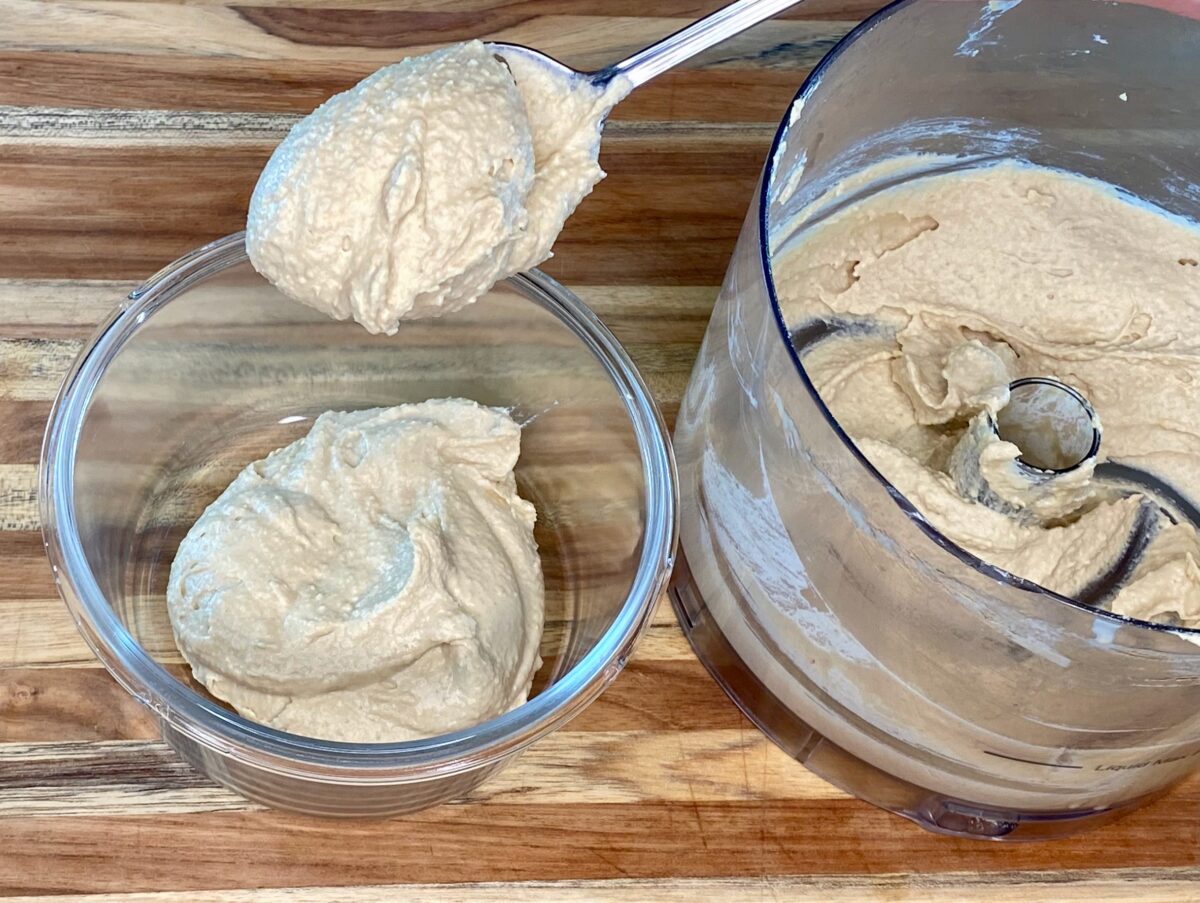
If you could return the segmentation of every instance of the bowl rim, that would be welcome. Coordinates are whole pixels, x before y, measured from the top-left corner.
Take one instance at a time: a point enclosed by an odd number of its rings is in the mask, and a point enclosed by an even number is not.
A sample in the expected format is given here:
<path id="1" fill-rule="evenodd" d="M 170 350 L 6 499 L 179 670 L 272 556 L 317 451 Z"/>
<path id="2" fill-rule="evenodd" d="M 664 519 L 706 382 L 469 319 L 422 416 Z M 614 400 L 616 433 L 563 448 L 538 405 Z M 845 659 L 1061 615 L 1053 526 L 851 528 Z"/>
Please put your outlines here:
<path id="1" fill-rule="evenodd" d="M 924 516 L 874 465 L 860 450 L 834 417 L 809 376 L 794 345 L 779 301 L 769 245 L 771 192 L 782 147 L 786 146 L 788 133 L 793 124 L 802 118 L 804 109 L 831 68 L 862 38 L 898 13 L 923 0 L 893 0 L 843 36 L 809 73 L 790 102 L 773 137 L 756 194 L 759 256 L 773 318 L 799 378 L 825 420 L 852 456 L 888 493 L 898 507 L 934 543 L 962 562 L 997 582 L 1085 612 L 1111 624 L 1113 628 L 1124 626 L 1175 635 L 1194 643 L 1200 636 L 1200 629 L 1160 624 L 1115 613 L 1068 597 L 1046 588 L 1035 582 L 1010 573 L 976 556 L 939 531 Z"/>
<path id="2" fill-rule="evenodd" d="M 261 725 L 210 701 L 175 678 L 137 643 L 106 600 L 85 557 L 74 510 L 74 463 L 92 395 L 111 362 L 147 319 L 190 286 L 248 260 L 242 231 L 203 246 L 173 261 L 133 291 L 88 340 L 63 381 L 51 408 L 41 450 L 38 484 L 43 538 L 58 589 L 86 643 L 117 681 L 172 729 L 223 755 L 279 774 L 342 783 L 382 783 L 408 782 L 471 771 L 506 758 L 565 723 L 589 705 L 622 670 L 668 583 L 679 539 L 678 482 L 668 429 L 652 394 L 619 341 L 576 295 L 537 269 L 502 280 L 516 292 L 550 312 L 589 348 L 608 373 L 629 417 L 643 465 L 645 524 L 636 571 L 620 611 L 592 649 L 555 683 L 514 710 L 467 729 L 425 739 L 393 743 L 350 743 L 305 737 Z"/>

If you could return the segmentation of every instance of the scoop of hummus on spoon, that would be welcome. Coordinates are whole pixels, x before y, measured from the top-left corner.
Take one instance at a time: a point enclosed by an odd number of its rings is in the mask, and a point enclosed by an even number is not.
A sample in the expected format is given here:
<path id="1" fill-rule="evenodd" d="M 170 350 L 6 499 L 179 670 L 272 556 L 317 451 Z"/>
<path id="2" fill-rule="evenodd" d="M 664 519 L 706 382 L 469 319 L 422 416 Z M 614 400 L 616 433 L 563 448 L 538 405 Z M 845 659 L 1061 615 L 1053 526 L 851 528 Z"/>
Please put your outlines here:
<path id="1" fill-rule="evenodd" d="M 564 83 L 522 60 L 510 68 L 481 43 L 473 40 L 381 69 L 350 90 L 336 96 L 298 123 L 272 156 L 252 196 L 247 225 L 247 247 L 253 266 L 287 295 L 339 319 L 353 318 L 373 333 L 394 333 L 402 319 L 449 313 L 473 301 L 498 280 L 544 261 L 567 217 L 604 174 L 597 161 L 603 117 L 629 89 L 623 80 L 599 89 L 582 78 Z"/>

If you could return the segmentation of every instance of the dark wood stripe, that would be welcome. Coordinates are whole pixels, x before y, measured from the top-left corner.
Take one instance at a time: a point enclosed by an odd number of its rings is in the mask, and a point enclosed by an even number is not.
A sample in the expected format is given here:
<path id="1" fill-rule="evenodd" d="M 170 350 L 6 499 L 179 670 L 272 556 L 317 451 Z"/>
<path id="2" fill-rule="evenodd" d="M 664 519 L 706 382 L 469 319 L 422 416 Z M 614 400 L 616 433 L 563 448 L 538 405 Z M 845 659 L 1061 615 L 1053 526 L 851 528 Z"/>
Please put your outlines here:
<path id="1" fill-rule="evenodd" d="M 0 464 L 15 464 L 36 463 L 40 453 L 41 438 L 50 408 L 50 402 L 22 402 L 0 397 Z M 0 561 L 5 556 L 0 551 Z M 5 329 L 5 335 L 11 334 Z"/>
<path id="2" fill-rule="evenodd" d="M 87 668 L 63 669 L 0 669 L 0 742 L 19 742 L 152 739 L 158 736 L 158 730 L 151 714 L 98 666 Z"/>
<path id="3" fill-rule="evenodd" d="M 158 736 L 153 717 L 98 666 L 73 668 L 0 668 L 0 742 L 37 742 L 146 739 Z M 571 731 L 625 731 L 648 730 L 675 731 L 752 729 L 696 661 L 656 661 L 635 657 L 605 694 L 564 729 Z M 186 666 L 172 666 L 172 670 L 183 674 Z"/>
<path id="4" fill-rule="evenodd" d="M 270 869 L 274 885 L 291 886 L 605 878 L 870 874 L 908 872 L 1090 869 L 1118 862 L 1129 869 L 1196 864 L 1200 847 L 1200 820 L 1196 797 L 1176 797 L 1069 843 L 1007 846 L 937 837 L 856 801 L 616 804 L 592 805 L 583 810 L 561 805 L 448 806 L 383 823 L 319 821 L 271 811 L 144 817 L 23 818 L 0 822 L 0 836 L 7 854 L 0 859 L 0 893 L 205 889 L 259 884 L 262 869 Z M 112 855 L 136 849 L 137 855 Z"/>
<path id="5" fill-rule="evenodd" d="M 6 147 L 0 158 L 0 200 L 6 212 L 0 227 L 0 271 L 10 277 L 138 279 L 200 244 L 242 228 L 250 192 L 271 147 L 140 147 L 94 148 L 83 154 L 69 147 L 21 147 Z M 545 271 L 570 283 L 706 285 L 720 282 L 766 148 L 732 141 L 721 154 L 642 147 L 636 142 L 607 149 L 601 160 L 611 173 L 569 222 Z"/>
<path id="6" fill-rule="evenodd" d="M 305 114 L 331 96 L 349 88 L 376 69 L 375 63 L 313 61 L 302 64 L 276 61 L 87 53 L 40 53 L 0 52 L 0 105 L 57 108 L 103 108 Z M 656 122 L 664 120 L 722 123 L 775 123 L 800 84 L 807 69 L 747 67 L 726 63 L 714 68 L 671 72 L 634 93 L 615 110 L 613 122 Z M 103 93 L 95 91 L 95 72 L 105 71 L 106 85 Z M 135 130 L 141 115 L 126 126 Z M 811 56 L 832 39 L 813 47 Z"/>
<path id="7" fill-rule="evenodd" d="M 10 796 L 18 795 L 20 791 L 38 788 L 51 788 L 66 792 L 86 792 L 91 788 L 102 788 L 115 785 L 134 786 L 147 793 L 159 790 L 175 790 L 212 786 L 212 782 L 186 764 L 165 744 L 137 743 L 125 745 L 84 745 L 54 748 L 55 756 L 29 761 L 5 761 L 6 750 L 0 745 L 0 762 L 6 765 L 0 775 L 0 793 Z"/>
<path id="8" fill-rule="evenodd" d="M 510 29 L 546 16 L 572 16 L 634 18 L 648 14 L 642 0 L 608 0 L 601 6 L 587 0 L 525 0 L 496 6 L 480 4 L 478 8 L 456 3 L 451 11 L 444 12 L 430 7 L 412 10 L 399 3 L 382 8 L 329 9 L 301 4 L 278 6 L 232 5 L 241 16 L 264 31 L 295 43 L 328 46 L 393 47 L 466 39 L 472 36 Z M 868 0 L 848 3 L 831 0 L 813 0 L 776 15 L 775 20 L 858 20 L 875 11 L 882 4 Z M 689 0 L 660 0 L 651 11 L 654 18 L 696 19 L 713 11 L 719 4 Z"/>
<path id="9" fill-rule="evenodd" d="M 18 605 L 24 600 L 46 598 L 56 595 L 52 572 L 45 556 L 42 535 L 37 531 L 0 531 L 0 612 L 7 605 Z"/>

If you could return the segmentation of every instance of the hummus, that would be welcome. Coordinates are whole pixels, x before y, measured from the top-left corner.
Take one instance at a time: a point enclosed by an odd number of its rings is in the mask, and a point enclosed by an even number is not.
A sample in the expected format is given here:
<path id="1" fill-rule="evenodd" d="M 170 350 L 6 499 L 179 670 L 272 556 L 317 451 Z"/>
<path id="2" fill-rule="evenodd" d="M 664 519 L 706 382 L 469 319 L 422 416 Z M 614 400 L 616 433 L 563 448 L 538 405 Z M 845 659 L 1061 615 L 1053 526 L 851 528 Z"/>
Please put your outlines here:
<path id="1" fill-rule="evenodd" d="M 462 400 L 446 399 L 382 409 L 324 413 L 305 437 L 247 466 L 195 523 L 180 546 L 171 569 L 167 600 L 177 644 L 197 679 L 247 717 L 279 729 L 317 738 L 358 742 L 404 741 L 466 728 L 524 703 L 537 667 L 544 612 L 542 572 L 533 533 L 535 507 L 518 496 L 513 471 L 519 452 L 520 429 L 506 412 Z"/>
<path id="2" fill-rule="evenodd" d="M 941 533 L 992 566 L 1060 593 L 1136 618 L 1200 628 L 1200 540 L 1188 510 L 1200 496 L 1200 230 L 1100 183 L 1060 172 L 1008 163 L 914 179 L 851 204 L 775 249 L 774 268 L 781 304 L 795 335 L 818 336 L 797 346 L 820 395 L 865 456 Z M 1009 402 L 1009 382 L 1024 377 L 1051 377 L 1077 390 L 1091 403 L 1103 426 L 1099 458 L 1048 481 L 1031 479 L 1019 462 L 1022 450 L 986 427 Z"/>
<path id="3" fill-rule="evenodd" d="M 339 319 L 353 318 L 373 333 L 394 333 L 402 319 L 442 315 L 471 303 L 501 279 L 545 261 L 568 216 L 604 175 L 597 161 L 603 118 L 631 87 L 623 78 L 600 90 L 581 75 L 568 78 L 519 56 L 503 63 L 483 44 L 474 40 L 385 67 L 300 120 L 275 151 L 259 179 L 250 203 L 246 234 L 247 251 L 255 268 L 287 295 Z"/>

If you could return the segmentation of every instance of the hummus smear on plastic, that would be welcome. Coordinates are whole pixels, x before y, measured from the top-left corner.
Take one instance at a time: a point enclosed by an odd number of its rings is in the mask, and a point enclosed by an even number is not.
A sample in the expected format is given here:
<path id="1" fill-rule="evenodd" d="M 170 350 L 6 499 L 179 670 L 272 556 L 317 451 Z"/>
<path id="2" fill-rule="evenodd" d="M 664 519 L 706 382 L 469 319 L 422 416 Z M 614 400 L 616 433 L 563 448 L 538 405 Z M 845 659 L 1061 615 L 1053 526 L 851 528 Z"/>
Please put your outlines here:
<path id="1" fill-rule="evenodd" d="M 871 463 L 937 530 L 984 561 L 1050 589 L 1129 616 L 1177 626 L 1200 627 L 1200 543 L 1194 515 L 1200 492 L 1200 229 L 1105 186 L 1071 174 L 1014 163 L 926 176 L 878 191 L 783 241 L 773 263 L 780 302 L 793 333 L 823 336 L 800 349 L 806 370 L 832 413 Z M 1034 493 L 1014 464 L 1021 450 L 978 427 L 1008 404 L 1011 380 L 1048 376 L 1078 390 L 1091 402 L 1104 428 L 1099 459 L 1042 485 L 1055 491 Z M 984 473 L 1000 501 L 964 491 L 964 455 L 976 476 Z M 1144 487 L 1168 487 L 1172 498 Z M 1121 474 L 1143 475 L 1133 486 Z"/>

